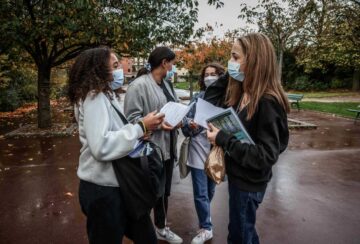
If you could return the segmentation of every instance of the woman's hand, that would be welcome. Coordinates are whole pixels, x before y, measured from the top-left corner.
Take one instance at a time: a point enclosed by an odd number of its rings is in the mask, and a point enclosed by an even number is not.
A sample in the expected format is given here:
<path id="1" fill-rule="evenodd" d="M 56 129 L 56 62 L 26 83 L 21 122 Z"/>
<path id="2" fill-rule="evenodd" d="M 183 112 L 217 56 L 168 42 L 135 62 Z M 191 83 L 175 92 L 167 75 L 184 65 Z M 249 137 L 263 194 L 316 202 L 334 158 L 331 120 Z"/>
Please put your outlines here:
<path id="1" fill-rule="evenodd" d="M 157 115 L 157 111 L 153 111 L 145 116 L 142 121 L 143 122 L 146 129 L 146 131 L 151 131 L 157 129 L 163 122 L 165 114 L 159 113 Z"/>
<path id="2" fill-rule="evenodd" d="M 199 128 L 198 124 L 196 123 L 192 120 L 191 120 L 189 124 L 191 129 L 193 129 L 194 130 Z"/>
<path id="3" fill-rule="evenodd" d="M 176 127 L 176 129 L 182 128 L 183 126 L 182 120 Z"/>
<path id="4" fill-rule="evenodd" d="M 148 131 L 143 135 L 142 140 L 147 141 L 149 141 L 152 135 L 152 131 Z"/>
<path id="5" fill-rule="evenodd" d="M 214 126 L 210 123 L 208 124 L 209 128 L 207 131 L 207 136 L 209 141 L 212 145 L 216 146 L 215 140 L 217 135 L 220 130 Z"/>
<path id="6" fill-rule="evenodd" d="M 173 127 L 169 124 L 167 122 L 163 121 L 161 125 L 161 129 L 167 131 L 173 130 L 175 128 Z"/>

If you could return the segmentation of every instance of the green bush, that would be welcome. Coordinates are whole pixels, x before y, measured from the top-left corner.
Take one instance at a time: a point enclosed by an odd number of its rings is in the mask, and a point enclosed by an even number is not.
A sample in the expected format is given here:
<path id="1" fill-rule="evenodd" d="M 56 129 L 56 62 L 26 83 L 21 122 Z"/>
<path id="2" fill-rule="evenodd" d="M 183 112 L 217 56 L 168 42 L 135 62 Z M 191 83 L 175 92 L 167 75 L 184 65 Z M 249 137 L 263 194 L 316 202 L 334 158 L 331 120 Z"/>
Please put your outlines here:
<path id="1" fill-rule="evenodd" d="M 302 91 L 314 91 L 325 90 L 329 88 L 329 86 L 327 83 L 315 80 L 311 80 L 309 76 L 305 75 L 301 75 L 303 76 L 298 76 L 293 83 L 286 83 L 286 89 Z"/>
<path id="2" fill-rule="evenodd" d="M 336 77 L 332 79 L 330 84 L 330 88 L 334 89 L 345 88 L 347 87 L 347 83 L 343 80 L 345 79 L 340 79 Z"/>
<path id="3" fill-rule="evenodd" d="M 329 89 L 329 85 L 326 83 L 318 81 L 313 81 L 310 85 L 308 90 L 305 91 L 318 91 L 325 90 Z"/>
<path id="4" fill-rule="evenodd" d="M 22 102 L 19 96 L 19 92 L 12 87 L 9 89 L 0 89 L 0 111 L 14 111 L 14 110 L 22 105 Z"/>
<path id="5" fill-rule="evenodd" d="M 8 81 L 0 90 L 0 111 L 12 111 L 23 105 L 23 104 L 27 102 L 31 102 L 36 100 L 37 92 L 36 77 L 36 73 L 31 70 L 26 69 L 22 70 L 15 70 L 9 71 L 7 75 Z"/>
<path id="6" fill-rule="evenodd" d="M 51 86 L 51 90 L 50 97 L 52 99 L 58 99 L 62 97 L 67 96 L 67 85 L 65 84 L 55 84 Z"/>
<path id="7" fill-rule="evenodd" d="M 292 85 L 291 89 L 304 91 L 308 89 L 309 83 L 309 77 L 305 75 L 301 76 L 300 76 L 295 79 L 295 83 Z"/>

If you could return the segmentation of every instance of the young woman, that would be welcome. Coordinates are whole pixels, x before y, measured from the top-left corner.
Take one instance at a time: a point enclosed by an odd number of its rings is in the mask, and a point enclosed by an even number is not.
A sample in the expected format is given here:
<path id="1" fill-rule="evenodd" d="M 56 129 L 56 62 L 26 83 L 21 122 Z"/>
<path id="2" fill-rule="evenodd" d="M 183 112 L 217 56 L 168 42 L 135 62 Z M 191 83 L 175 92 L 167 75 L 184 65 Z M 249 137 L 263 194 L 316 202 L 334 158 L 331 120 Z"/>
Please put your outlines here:
<path id="1" fill-rule="evenodd" d="M 147 115 L 138 123 L 124 125 L 118 114 L 122 109 L 113 90 L 117 89 L 123 85 L 124 76 L 115 53 L 105 46 L 84 51 L 76 60 L 70 71 L 69 82 L 69 98 L 75 109 L 75 116 L 78 123 L 80 141 L 82 145 L 77 174 L 80 179 L 79 194 L 80 205 L 87 218 L 87 231 L 89 243 L 122 243 L 124 232 L 130 228 L 143 228 L 143 233 L 133 238 L 135 243 L 157 243 L 155 232 L 149 215 L 135 223 L 128 219 L 119 187 L 112 164 L 112 160 L 124 157 L 132 150 L 137 140 L 144 136 L 144 131 L 157 128 L 162 122 L 163 118 L 156 116 L 154 112 Z"/>
<path id="2" fill-rule="evenodd" d="M 272 167 L 277 161 L 279 156 L 287 147 L 289 136 L 287 121 L 287 112 L 289 112 L 289 105 L 280 82 L 280 77 L 273 45 L 267 36 L 259 33 L 252 33 L 237 39 L 232 47 L 231 56 L 228 65 L 228 71 L 230 78 L 225 99 L 225 105 L 234 108 L 238 113 L 239 118 L 243 123 L 256 145 L 242 143 L 232 135 L 226 133 L 210 124 L 210 129 L 207 133 L 210 144 L 221 146 L 225 152 L 226 171 L 229 182 L 229 228 L 228 243 L 260 243 L 255 227 L 256 217 L 256 211 L 264 196 L 267 185 L 272 176 Z"/>
<path id="3" fill-rule="evenodd" d="M 188 159 L 187 164 L 190 168 L 192 179 L 194 201 L 199 223 L 199 230 L 197 235 L 193 239 L 191 243 L 194 244 L 201 244 L 213 238 L 213 234 L 210 211 L 210 204 L 214 195 L 216 183 L 207 176 L 204 169 L 204 164 L 210 151 L 210 144 L 207 139 L 206 130 L 192 121 L 196 113 L 195 106 L 192 109 L 183 120 L 183 124 L 182 131 L 185 137 L 192 137 L 189 144 Z M 223 76 L 225 72 L 224 68 L 220 64 L 212 63 L 205 66 L 202 70 L 199 82 L 200 92 L 196 94 L 190 102 L 190 103 L 195 102 L 200 98 L 204 99 L 205 90 L 214 84 L 214 82 L 218 80 L 220 76 Z"/>
<path id="4" fill-rule="evenodd" d="M 141 119 L 148 113 L 154 111 L 159 111 L 167 102 L 171 101 L 176 102 L 177 98 L 171 83 L 167 81 L 173 74 L 175 57 L 175 53 L 167 47 L 158 47 L 151 52 L 146 67 L 139 71 L 137 78 L 130 84 L 127 90 L 124 107 L 125 113 L 129 121 L 136 122 Z M 159 146 L 163 151 L 166 176 L 165 191 L 164 197 L 159 199 L 154 209 L 154 220 L 156 228 L 156 232 L 159 240 L 164 240 L 170 243 L 182 243 L 182 239 L 166 226 L 166 217 L 168 206 L 168 197 L 170 196 L 172 176 L 176 154 L 177 130 L 164 122 L 159 128 L 152 130 L 151 140 Z"/>

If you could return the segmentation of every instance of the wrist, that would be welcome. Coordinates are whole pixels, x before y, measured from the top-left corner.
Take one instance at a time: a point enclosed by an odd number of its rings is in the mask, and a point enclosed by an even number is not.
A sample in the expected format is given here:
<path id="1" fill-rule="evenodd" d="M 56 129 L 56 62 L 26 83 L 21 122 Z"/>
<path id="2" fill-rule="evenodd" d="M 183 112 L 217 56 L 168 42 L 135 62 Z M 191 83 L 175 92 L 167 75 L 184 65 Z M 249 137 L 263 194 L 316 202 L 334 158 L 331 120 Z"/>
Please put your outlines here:
<path id="1" fill-rule="evenodd" d="M 144 135 L 147 131 L 147 129 L 144 122 L 141 120 L 136 123 L 139 124 L 144 133 Z"/>

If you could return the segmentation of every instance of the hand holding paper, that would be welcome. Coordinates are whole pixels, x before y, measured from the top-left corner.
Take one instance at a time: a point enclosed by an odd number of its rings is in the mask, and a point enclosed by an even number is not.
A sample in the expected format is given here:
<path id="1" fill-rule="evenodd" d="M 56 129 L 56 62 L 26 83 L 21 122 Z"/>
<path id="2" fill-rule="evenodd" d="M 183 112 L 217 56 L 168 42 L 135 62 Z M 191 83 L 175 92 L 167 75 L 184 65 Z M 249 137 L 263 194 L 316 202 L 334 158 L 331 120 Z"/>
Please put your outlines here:
<path id="1" fill-rule="evenodd" d="M 190 110 L 194 103 L 191 104 L 187 106 L 183 104 L 179 103 L 171 102 L 166 103 L 164 106 L 160 111 L 161 113 L 165 114 L 165 122 L 166 122 L 173 127 L 177 126 L 182 120 Z"/>
<path id="2" fill-rule="evenodd" d="M 203 127 L 208 129 L 207 121 L 205 120 L 225 111 L 225 109 L 218 107 L 217 107 L 206 101 L 200 98 L 199 98 L 196 104 L 196 112 L 194 120 L 195 123 Z"/>

